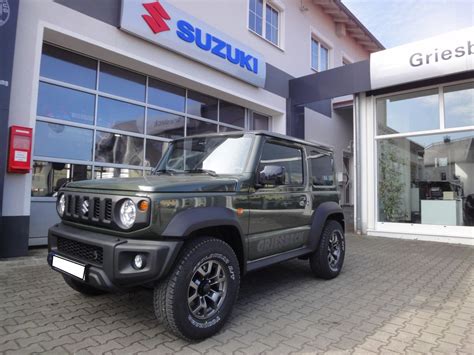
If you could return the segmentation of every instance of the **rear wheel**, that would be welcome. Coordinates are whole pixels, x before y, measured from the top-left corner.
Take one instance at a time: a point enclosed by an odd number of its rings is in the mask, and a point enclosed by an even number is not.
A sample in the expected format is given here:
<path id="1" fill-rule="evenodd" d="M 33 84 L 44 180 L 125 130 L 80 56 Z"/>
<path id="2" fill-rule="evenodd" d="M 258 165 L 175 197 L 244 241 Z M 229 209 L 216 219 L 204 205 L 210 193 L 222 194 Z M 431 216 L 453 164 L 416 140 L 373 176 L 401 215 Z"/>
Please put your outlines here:
<path id="1" fill-rule="evenodd" d="M 67 285 L 76 291 L 85 295 L 90 296 L 95 296 L 107 293 L 108 292 L 93 287 L 77 280 L 70 276 L 66 275 L 63 274 L 64 281 L 65 281 Z"/>
<path id="2" fill-rule="evenodd" d="M 238 294 L 240 282 L 240 273 L 238 260 L 232 248 L 226 243 L 218 239 L 205 237 L 190 241 L 182 251 L 175 267 L 164 281 L 154 288 L 154 306 L 156 316 L 167 328 L 180 337 L 191 340 L 200 340 L 213 335 L 221 329 L 230 314 Z"/>
<path id="3" fill-rule="evenodd" d="M 315 276 L 325 279 L 331 279 L 338 276 L 343 266 L 345 254 L 345 240 L 343 228 L 336 220 L 328 220 L 326 223 L 322 233 L 320 243 L 318 248 L 310 257 L 310 266 Z"/>

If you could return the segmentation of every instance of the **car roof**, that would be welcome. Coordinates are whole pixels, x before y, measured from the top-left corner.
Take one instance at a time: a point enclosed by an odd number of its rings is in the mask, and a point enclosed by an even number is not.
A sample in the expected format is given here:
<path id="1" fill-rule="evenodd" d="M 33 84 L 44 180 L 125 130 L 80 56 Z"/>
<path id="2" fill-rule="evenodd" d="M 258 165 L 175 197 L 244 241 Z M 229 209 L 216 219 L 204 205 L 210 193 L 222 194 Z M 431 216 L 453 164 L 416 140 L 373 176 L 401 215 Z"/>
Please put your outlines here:
<path id="1" fill-rule="evenodd" d="M 212 137 L 246 135 L 257 135 L 269 137 L 296 143 L 300 144 L 314 147 L 322 149 L 329 151 L 333 151 L 333 148 L 316 143 L 285 135 L 273 132 L 266 131 L 262 130 L 255 130 L 251 131 L 244 131 L 224 132 L 218 133 L 202 134 L 184 137 L 176 140 L 181 140 L 187 138 L 197 138 Z"/>

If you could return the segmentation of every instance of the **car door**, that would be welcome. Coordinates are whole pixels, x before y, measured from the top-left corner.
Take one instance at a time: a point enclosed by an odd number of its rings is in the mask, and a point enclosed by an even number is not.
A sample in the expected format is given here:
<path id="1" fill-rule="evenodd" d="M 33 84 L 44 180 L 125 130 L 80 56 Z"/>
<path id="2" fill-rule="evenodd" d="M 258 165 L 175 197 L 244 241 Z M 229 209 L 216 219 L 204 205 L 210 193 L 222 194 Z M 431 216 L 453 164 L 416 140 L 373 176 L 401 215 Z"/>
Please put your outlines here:
<path id="1" fill-rule="evenodd" d="M 307 188 L 305 151 L 302 146 L 274 139 L 267 139 L 263 144 L 259 162 L 256 169 L 257 181 L 256 188 L 250 192 L 249 199 L 250 215 L 248 243 L 248 260 L 255 260 L 264 257 L 303 247 L 308 239 L 312 200 Z M 271 168 L 283 167 L 285 174 L 284 182 L 276 185 L 259 185 L 258 177 L 267 165 Z"/>

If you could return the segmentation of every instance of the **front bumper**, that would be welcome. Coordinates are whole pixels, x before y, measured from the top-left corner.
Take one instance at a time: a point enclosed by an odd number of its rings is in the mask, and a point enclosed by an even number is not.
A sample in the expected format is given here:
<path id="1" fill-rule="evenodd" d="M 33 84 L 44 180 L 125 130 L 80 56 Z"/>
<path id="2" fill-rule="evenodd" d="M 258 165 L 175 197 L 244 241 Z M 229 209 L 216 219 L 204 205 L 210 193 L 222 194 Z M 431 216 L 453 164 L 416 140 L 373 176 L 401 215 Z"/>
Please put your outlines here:
<path id="1" fill-rule="evenodd" d="M 105 290 L 116 290 L 151 283 L 163 277 L 170 269 L 183 243 L 179 241 L 157 241 L 130 239 L 84 230 L 60 223 L 50 228 L 48 235 L 48 263 L 52 268 L 52 259 L 54 254 L 86 265 L 85 282 L 91 286 Z M 140 270 L 133 268 L 132 262 L 136 254 L 144 254 L 146 262 L 144 268 Z"/>

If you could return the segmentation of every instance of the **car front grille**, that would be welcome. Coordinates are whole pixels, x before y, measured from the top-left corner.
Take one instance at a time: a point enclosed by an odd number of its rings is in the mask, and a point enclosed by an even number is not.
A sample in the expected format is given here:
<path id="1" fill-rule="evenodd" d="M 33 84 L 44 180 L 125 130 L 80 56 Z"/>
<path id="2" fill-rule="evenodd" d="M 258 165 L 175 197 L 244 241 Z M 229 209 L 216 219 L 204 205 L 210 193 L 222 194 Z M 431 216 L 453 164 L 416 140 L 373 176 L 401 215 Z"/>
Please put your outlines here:
<path id="1" fill-rule="evenodd" d="M 65 219 L 77 222 L 100 225 L 110 225 L 113 218 L 113 202 L 111 198 L 92 196 L 86 196 L 74 193 L 66 193 L 65 198 L 66 198 Z"/>
<path id="2" fill-rule="evenodd" d="M 103 249 L 100 247 L 83 243 L 75 240 L 68 239 L 61 237 L 57 237 L 57 247 L 58 251 L 66 255 L 80 259 L 86 261 L 102 265 L 103 261 Z"/>

